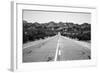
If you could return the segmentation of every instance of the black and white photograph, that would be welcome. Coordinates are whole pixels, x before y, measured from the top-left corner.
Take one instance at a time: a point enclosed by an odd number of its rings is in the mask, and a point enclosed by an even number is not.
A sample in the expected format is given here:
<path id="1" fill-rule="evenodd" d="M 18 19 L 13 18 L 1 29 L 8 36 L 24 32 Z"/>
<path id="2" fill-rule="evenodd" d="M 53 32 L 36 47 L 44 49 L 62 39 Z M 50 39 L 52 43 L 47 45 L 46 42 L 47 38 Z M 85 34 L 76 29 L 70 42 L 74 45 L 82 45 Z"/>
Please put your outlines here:
<path id="1" fill-rule="evenodd" d="M 83 60 L 91 60 L 91 13 L 87 12 L 78 12 L 64 11 L 40 10 L 31 10 L 23 9 L 22 12 L 22 40 L 23 38 L 22 45 L 22 61 L 23 63 L 40 62 L 49 62 L 62 61 L 66 61 Z"/>

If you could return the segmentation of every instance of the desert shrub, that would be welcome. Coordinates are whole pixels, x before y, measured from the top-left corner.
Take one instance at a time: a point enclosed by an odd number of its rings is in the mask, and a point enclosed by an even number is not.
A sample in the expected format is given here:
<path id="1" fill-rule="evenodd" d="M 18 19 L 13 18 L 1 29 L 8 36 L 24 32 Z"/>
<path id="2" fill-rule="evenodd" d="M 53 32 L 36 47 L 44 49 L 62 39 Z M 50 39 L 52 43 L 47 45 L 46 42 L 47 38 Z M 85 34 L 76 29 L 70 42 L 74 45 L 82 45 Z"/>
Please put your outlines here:
<path id="1" fill-rule="evenodd" d="M 91 40 L 91 25 L 87 23 L 84 23 L 80 25 L 72 23 L 66 23 L 66 26 L 65 23 L 61 22 L 61 23 L 50 22 L 41 24 L 36 22 L 34 23 L 28 23 L 27 21 L 23 21 L 23 43 L 25 43 L 29 41 L 33 41 L 46 38 L 46 37 L 50 37 L 54 36 L 58 34 L 58 32 L 60 32 L 62 36 L 69 37 L 73 39 L 77 39 L 76 38 L 79 40 L 83 40 L 86 41 L 87 40 Z"/>
<path id="2" fill-rule="evenodd" d="M 77 35 L 77 38 L 80 40 L 85 40 L 83 41 L 91 40 L 91 32 L 86 32 L 88 33 L 82 33 Z"/>

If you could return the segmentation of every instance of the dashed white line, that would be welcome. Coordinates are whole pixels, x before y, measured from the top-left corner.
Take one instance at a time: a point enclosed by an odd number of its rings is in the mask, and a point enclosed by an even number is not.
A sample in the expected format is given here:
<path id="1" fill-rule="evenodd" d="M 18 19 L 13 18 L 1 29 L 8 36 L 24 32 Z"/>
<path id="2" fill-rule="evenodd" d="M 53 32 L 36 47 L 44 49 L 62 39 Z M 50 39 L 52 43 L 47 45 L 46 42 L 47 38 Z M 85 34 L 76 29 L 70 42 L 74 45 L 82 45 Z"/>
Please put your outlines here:
<path id="1" fill-rule="evenodd" d="M 58 52 L 59 48 L 59 36 L 58 39 L 56 51 L 54 61 L 57 61 Z"/>

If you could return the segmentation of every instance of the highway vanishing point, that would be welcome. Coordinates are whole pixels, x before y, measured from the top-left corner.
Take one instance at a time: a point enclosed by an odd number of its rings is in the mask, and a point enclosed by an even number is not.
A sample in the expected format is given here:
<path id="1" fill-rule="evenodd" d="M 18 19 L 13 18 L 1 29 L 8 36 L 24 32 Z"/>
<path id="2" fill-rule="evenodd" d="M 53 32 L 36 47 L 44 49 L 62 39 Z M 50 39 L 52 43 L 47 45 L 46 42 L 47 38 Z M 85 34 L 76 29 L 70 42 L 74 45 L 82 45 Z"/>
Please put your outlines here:
<path id="1" fill-rule="evenodd" d="M 25 46 L 23 46 L 23 62 L 42 62 L 57 61 L 62 61 L 77 60 L 87 60 L 91 59 L 91 50 L 90 48 L 80 44 L 76 42 L 75 41 L 75 40 L 65 37 L 61 35 L 60 34 L 59 32 L 58 35 L 51 37 L 45 39 L 41 41 L 37 41 L 36 43 L 34 42 L 31 43 L 31 45 Z"/>

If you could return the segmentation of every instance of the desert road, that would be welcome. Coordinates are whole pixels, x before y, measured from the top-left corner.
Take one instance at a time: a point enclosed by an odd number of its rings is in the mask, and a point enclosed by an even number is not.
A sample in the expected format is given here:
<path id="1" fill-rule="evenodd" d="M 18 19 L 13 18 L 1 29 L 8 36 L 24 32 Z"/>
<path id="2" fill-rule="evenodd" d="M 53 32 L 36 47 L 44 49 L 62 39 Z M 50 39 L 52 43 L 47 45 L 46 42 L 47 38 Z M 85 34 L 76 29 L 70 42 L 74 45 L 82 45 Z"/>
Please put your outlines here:
<path id="1" fill-rule="evenodd" d="M 43 41 L 39 43 L 34 45 L 34 41 L 33 44 L 32 46 L 32 44 L 27 47 L 24 47 L 23 50 L 23 62 L 42 62 L 57 61 L 61 61 L 76 60 L 87 60 L 91 59 L 91 49 L 83 45 L 76 43 L 75 40 L 69 39 L 71 38 L 67 38 L 65 37 L 60 35 L 60 32 L 59 34 L 53 37 L 48 38 L 43 40 Z"/>

